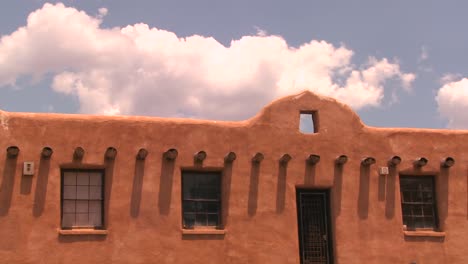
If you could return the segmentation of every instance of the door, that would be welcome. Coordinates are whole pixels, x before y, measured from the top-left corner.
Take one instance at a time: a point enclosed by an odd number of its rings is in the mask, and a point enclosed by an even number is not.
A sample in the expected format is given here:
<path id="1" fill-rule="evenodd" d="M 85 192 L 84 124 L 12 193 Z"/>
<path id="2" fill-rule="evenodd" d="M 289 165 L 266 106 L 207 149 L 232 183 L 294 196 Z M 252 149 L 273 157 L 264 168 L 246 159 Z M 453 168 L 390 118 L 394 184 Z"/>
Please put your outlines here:
<path id="1" fill-rule="evenodd" d="M 329 264 L 333 263 L 333 254 L 329 207 L 329 190 L 317 190 L 297 189 L 296 191 L 299 238 L 300 254 L 301 264 Z"/>

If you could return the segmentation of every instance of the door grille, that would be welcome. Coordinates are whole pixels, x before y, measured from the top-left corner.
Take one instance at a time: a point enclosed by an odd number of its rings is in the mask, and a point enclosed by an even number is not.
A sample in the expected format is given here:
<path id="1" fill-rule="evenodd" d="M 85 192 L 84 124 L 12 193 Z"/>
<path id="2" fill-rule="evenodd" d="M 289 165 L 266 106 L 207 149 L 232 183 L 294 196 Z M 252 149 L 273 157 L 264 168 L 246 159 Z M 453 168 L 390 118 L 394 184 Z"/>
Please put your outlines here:
<path id="1" fill-rule="evenodd" d="M 298 210 L 299 237 L 300 241 L 301 261 L 302 264 L 326 264 L 331 263 L 331 243 L 329 234 L 328 209 L 328 192 L 324 191 L 316 191 L 298 190 L 297 194 Z"/>

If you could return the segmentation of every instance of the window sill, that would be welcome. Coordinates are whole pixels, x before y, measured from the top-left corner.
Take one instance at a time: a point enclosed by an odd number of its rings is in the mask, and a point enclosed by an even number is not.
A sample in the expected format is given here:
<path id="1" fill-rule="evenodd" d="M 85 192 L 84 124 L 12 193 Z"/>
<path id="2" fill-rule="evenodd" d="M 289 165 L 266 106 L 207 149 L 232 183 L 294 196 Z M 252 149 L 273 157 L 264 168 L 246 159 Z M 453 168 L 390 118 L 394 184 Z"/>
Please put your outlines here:
<path id="1" fill-rule="evenodd" d="M 436 231 L 432 231 L 422 230 L 420 231 L 403 231 L 404 235 L 410 237 L 445 237 L 446 233 L 444 232 Z"/>
<path id="2" fill-rule="evenodd" d="M 107 235 L 108 233 L 108 231 L 107 230 L 89 229 L 58 229 L 58 233 L 61 235 Z"/>
<path id="3" fill-rule="evenodd" d="M 227 231 L 224 229 L 182 229 L 182 234 L 185 235 L 225 235 Z"/>

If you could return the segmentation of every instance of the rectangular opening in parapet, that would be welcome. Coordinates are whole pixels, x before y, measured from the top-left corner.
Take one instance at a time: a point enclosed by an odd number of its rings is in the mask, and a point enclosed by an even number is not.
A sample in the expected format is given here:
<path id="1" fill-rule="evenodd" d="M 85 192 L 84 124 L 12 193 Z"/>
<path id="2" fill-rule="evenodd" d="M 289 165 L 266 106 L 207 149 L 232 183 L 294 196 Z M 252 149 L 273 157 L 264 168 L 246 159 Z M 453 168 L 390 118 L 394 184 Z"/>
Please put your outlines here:
<path id="1" fill-rule="evenodd" d="M 301 111 L 300 114 L 300 119 L 299 128 L 300 132 L 306 134 L 310 134 L 317 133 L 318 131 L 318 125 L 317 112 L 315 111 Z"/>

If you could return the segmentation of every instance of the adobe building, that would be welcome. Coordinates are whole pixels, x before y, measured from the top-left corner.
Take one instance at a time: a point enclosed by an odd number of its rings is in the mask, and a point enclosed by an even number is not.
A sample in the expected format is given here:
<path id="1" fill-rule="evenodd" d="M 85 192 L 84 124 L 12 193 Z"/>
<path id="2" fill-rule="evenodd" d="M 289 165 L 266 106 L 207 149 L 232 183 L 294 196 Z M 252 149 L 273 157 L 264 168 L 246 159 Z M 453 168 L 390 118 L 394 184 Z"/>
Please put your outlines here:
<path id="1" fill-rule="evenodd" d="M 468 203 L 467 199 L 468 131 L 367 127 L 349 107 L 330 98 L 305 92 L 274 101 L 251 119 L 239 122 L 231 122 L 145 117 L 15 113 L 0 112 L 0 196 L 0 263 L 288 263 L 468 263 Z M 313 121 L 313 131 L 302 133 L 299 128 L 301 114 Z"/>

